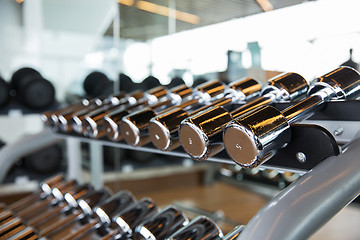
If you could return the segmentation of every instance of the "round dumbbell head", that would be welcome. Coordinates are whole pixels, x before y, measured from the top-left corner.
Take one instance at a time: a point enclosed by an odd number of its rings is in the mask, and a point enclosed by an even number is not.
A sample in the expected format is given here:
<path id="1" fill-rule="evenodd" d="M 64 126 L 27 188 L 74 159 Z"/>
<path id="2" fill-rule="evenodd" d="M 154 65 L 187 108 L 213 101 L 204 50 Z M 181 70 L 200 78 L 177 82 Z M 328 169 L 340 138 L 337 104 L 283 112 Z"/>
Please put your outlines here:
<path id="1" fill-rule="evenodd" d="M 318 78 L 317 82 L 313 88 L 309 91 L 309 95 L 316 93 L 319 89 L 324 88 L 331 89 L 334 96 L 328 96 L 333 98 L 334 97 L 338 99 L 355 99 L 359 97 L 360 93 L 360 75 L 358 71 L 352 68 L 348 67 L 340 67 Z"/>
<path id="2" fill-rule="evenodd" d="M 87 215 L 90 216 L 93 214 L 93 209 L 98 205 L 107 200 L 108 200 L 111 195 L 111 191 L 110 191 L 107 189 L 99 189 L 101 190 L 92 191 L 88 194 L 82 198 L 81 197 L 78 201 L 78 204 L 83 212 Z"/>
<path id="3" fill-rule="evenodd" d="M 88 74 L 83 83 L 83 86 L 86 93 L 91 96 L 98 96 L 100 95 L 97 95 L 100 87 L 97 87 L 100 85 L 110 81 L 107 76 L 103 73 L 98 71 L 94 71 L 89 74 Z"/>
<path id="4" fill-rule="evenodd" d="M 175 108 L 151 119 L 149 125 L 149 131 L 152 142 L 157 148 L 164 151 L 168 151 L 172 149 L 181 145 L 179 141 L 177 141 L 176 145 L 172 145 L 171 136 L 175 130 L 177 133 L 178 128 L 183 120 L 189 116 L 187 112 L 182 108 Z"/>
<path id="5" fill-rule="evenodd" d="M 64 198 L 65 200 L 69 205 L 70 206 L 74 208 L 78 207 L 78 203 L 77 200 L 80 200 L 78 199 L 86 197 L 86 195 L 93 191 L 94 191 L 94 187 L 90 184 L 84 184 L 79 186 L 78 186 L 66 193 L 65 192 Z"/>
<path id="6" fill-rule="evenodd" d="M 194 97 L 197 98 L 201 99 L 203 101 L 211 101 L 212 98 L 224 92 L 226 88 L 224 84 L 220 81 L 216 80 L 212 80 L 214 81 L 209 81 L 197 86 L 194 90 Z"/>
<path id="7" fill-rule="evenodd" d="M 170 206 L 164 209 L 151 218 L 146 220 L 141 224 L 136 227 L 134 235 L 136 239 L 141 240 L 149 239 L 156 240 L 165 239 L 176 231 L 184 226 L 189 222 L 186 216 L 180 211 L 174 207 Z"/>
<path id="8" fill-rule="evenodd" d="M 144 93 L 144 98 L 149 100 L 149 104 L 152 104 L 158 102 L 158 100 L 166 95 L 168 91 L 165 87 L 161 86 L 157 86 L 157 87 L 152 88 Z"/>
<path id="9" fill-rule="evenodd" d="M 66 179 L 65 179 L 64 175 L 61 174 L 57 175 L 40 183 L 40 187 L 45 194 L 50 195 L 51 193 L 51 189 L 55 186 L 59 184 L 60 184 L 64 183 Z"/>
<path id="10" fill-rule="evenodd" d="M 193 158 L 200 161 L 204 160 L 221 151 L 223 147 L 221 143 L 217 143 L 209 140 L 211 138 L 217 133 L 223 129 L 226 125 L 226 124 L 232 120 L 231 114 L 222 107 L 214 106 L 207 109 L 196 114 L 190 118 L 183 120 L 180 126 L 179 131 L 179 135 L 181 143 L 186 152 Z"/>
<path id="11" fill-rule="evenodd" d="M 296 73 L 290 72 L 289 73 L 285 73 L 278 75 L 273 78 L 269 80 L 269 86 L 268 86 L 263 90 L 262 95 L 264 95 L 269 92 L 274 90 L 278 92 L 279 94 L 280 95 L 276 97 L 280 100 L 293 100 L 307 93 L 309 87 L 307 81 L 300 75 Z"/>
<path id="12" fill-rule="evenodd" d="M 8 83 L 0 76 L 0 107 L 4 106 L 8 103 L 10 95 L 10 88 Z"/>
<path id="13" fill-rule="evenodd" d="M 213 240 L 223 236 L 223 234 L 221 230 L 214 221 L 204 216 L 200 216 L 192 220 L 189 224 L 182 228 L 177 231 L 168 238 L 168 240 L 181 240 L 185 239 L 190 240 Z"/>
<path id="14" fill-rule="evenodd" d="M 149 76 L 143 80 L 141 84 L 141 88 L 144 90 L 146 90 L 160 86 L 161 86 L 159 79 L 153 76 Z"/>
<path id="15" fill-rule="evenodd" d="M 128 191 L 120 191 L 109 199 L 96 208 L 95 211 L 96 215 L 98 216 L 102 223 L 106 224 L 110 224 L 113 217 L 123 211 L 129 207 L 134 205 L 136 201 L 135 197 Z"/>
<path id="16" fill-rule="evenodd" d="M 132 236 L 135 229 L 137 225 L 138 225 L 142 222 L 154 216 L 157 212 L 157 207 L 156 205 L 151 199 L 147 198 L 143 198 L 134 205 L 130 207 L 129 207 L 123 211 L 118 215 L 113 217 L 113 221 L 116 222 L 120 230 L 122 237 L 128 238 Z"/>
<path id="17" fill-rule="evenodd" d="M 230 157 L 238 164 L 243 167 L 253 168 L 270 158 L 273 154 L 272 149 L 277 149 L 283 146 L 290 141 L 291 136 L 290 127 L 286 119 L 279 110 L 270 106 L 265 106 L 249 114 L 231 121 L 226 127 L 223 135 L 223 139 L 226 150 Z"/>
<path id="18" fill-rule="evenodd" d="M 150 119 L 156 116 L 155 112 L 150 108 L 145 108 L 145 109 L 131 113 L 128 115 L 122 118 L 122 120 L 120 124 L 121 134 L 127 143 L 133 146 L 136 146 L 141 145 L 141 133 L 140 129 L 143 129 L 145 125 L 146 127 L 148 124 Z"/>
<path id="19" fill-rule="evenodd" d="M 206 81 L 210 81 L 209 80 L 203 77 L 199 77 L 195 79 L 193 83 L 192 87 L 196 87 L 202 84 L 208 82 Z"/>
<path id="20" fill-rule="evenodd" d="M 237 81 L 233 82 L 229 84 L 229 88 L 224 92 L 229 93 L 235 97 L 235 99 L 233 100 L 244 101 L 253 98 L 259 95 L 261 90 L 261 84 L 260 84 L 255 80 L 251 78 L 244 78 L 246 79 L 241 79 Z"/>
<path id="21" fill-rule="evenodd" d="M 173 77 L 168 85 L 168 88 L 172 88 L 186 83 L 184 81 L 181 77 L 174 77 L 174 79 Z"/>
<path id="22" fill-rule="evenodd" d="M 23 67 L 25 68 L 21 68 L 14 72 L 11 79 L 10 86 L 13 89 L 17 91 L 21 88 L 21 83 L 25 77 L 32 76 L 36 76 L 41 77 L 41 74 L 36 70 L 32 68 L 28 67 Z"/>
<path id="23" fill-rule="evenodd" d="M 130 77 L 125 74 L 121 73 L 119 75 L 119 90 L 121 91 L 130 92 L 136 90 L 136 86 L 135 84 Z"/>
<path id="24" fill-rule="evenodd" d="M 40 76 L 36 76 L 32 75 L 25 78 L 22 85 L 21 90 L 20 88 L 18 92 L 22 103 L 28 107 L 34 109 L 43 109 L 52 105 L 55 101 L 55 89 L 53 85 L 49 81 L 45 79 Z"/>
<path id="25" fill-rule="evenodd" d="M 36 152 L 30 155 L 25 157 L 23 160 L 26 167 L 31 170 L 38 173 L 50 173 L 60 169 L 62 160 L 62 150 L 60 146 L 58 145 L 52 145 Z"/>
<path id="26" fill-rule="evenodd" d="M 192 93 L 192 88 L 187 87 L 184 83 L 183 85 L 180 85 L 173 88 L 168 91 L 167 94 L 168 99 L 172 99 L 174 102 L 175 103 L 180 103 L 182 100 L 183 99 L 191 95 Z"/>

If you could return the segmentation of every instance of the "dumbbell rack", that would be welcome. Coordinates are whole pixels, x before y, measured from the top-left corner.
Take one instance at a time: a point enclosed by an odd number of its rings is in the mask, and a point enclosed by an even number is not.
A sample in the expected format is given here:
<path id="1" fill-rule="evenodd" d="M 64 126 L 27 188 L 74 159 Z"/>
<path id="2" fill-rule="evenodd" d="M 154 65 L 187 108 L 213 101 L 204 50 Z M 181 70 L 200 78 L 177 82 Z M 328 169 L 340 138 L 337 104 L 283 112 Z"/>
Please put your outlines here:
<path id="1" fill-rule="evenodd" d="M 300 179 L 285 189 L 254 216 L 245 229 L 239 239 L 266 239 L 289 239 L 304 239 L 311 235 L 360 193 L 360 162 L 358 158 L 360 154 L 360 134 L 356 134 L 360 129 L 360 101 L 347 101 L 328 103 L 326 109 L 301 124 L 292 125 L 292 131 L 293 138 L 291 143 L 279 152 L 270 160 L 261 166 L 260 168 L 305 173 Z M 187 154 L 180 150 L 163 153 L 149 145 L 142 147 L 135 148 L 123 143 L 116 143 L 105 140 L 95 140 L 73 135 L 55 133 L 46 128 L 43 132 L 25 138 L 0 150 L 0 181 L 2 181 L 8 170 L 18 158 L 54 142 L 66 140 L 68 155 L 68 177 L 78 179 L 81 175 L 81 161 L 80 142 L 88 142 L 91 147 L 91 177 L 95 187 L 101 187 L 103 170 L 102 161 L 102 145 L 171 155 L 188 158 Z M 209 161 L 233 164 L 224 152 L 209 159 Z M 337 143 L 345 144 L 346 150 L 339 155 L 339 148 Z M 281 109 L 288 107 L 288 103 L 279 103 L 274 106 Z"/>

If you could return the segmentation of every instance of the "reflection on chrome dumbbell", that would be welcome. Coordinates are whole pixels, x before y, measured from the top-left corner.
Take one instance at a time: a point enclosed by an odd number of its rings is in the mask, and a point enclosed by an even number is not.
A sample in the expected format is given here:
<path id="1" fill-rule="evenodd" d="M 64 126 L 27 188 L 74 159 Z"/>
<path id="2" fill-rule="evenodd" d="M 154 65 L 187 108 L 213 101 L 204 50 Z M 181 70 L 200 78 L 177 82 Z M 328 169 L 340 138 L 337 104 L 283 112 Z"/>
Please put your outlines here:
<path id="1" fill-rule="evenodd" d="M 55 111 L 49 111 L 45 112 L 41 115 L 41 119 L 45 125 L 50 127 L 55 130 L 58 130 L 59 122 L 58 115 L 62 114 L 62 113 L 79 111 L 81 109 L 89 105 L 90 103 L 91 102 L 87 99 L 82 99 L 81 101 L 75 104 L 70 105 Z"/>
<path id="2" fill-rule="evenodd" d="M 106 189 L 102 189 L 95 191 L 90 191 L 89 193 L 77 200 L 77 204 L 73 202 L 68 194 L 65 194 L 65 199 L 68 199 L 69 203 L 77 206 L 78 212 L 74 212 L 74 214 L 67 215 L 65 218 L 60 221 L 45 228 L 40 231 L 41 235 L 48 237 L 53 240 L 63 240 L 67 238 L 71 238 L 74 233 L 80 234 L 86 231 L 97 224 L 98 224 L 98 220 L 95 217 L 94 210 L 96 206 L 107 200 L 111 196 L 111 192 Z"/>
<path id="3" fill-rule="evenodd" d="M 164 86 L 160 86 L 149 90 L 145 93 L 143 98 L 125 108 L 120 108 L 109 113 L 104 116 L 103 123 L 103 128 L 106 135 L 109 139 L 116 142 L 122 140 L 123 138 L 120 132 L 119 124 L 120 124 L 122 118 L 127 115 L 144 107 L 158 103 L 162 99 L 168 95 L 168 91 Z"/>
<path id="4" fill-rule="evenodd" d="M 134 106 L 129 106 L 129 108 L 125 107 L 126 108 L 113 108 L 108 111 L 104 111 L 98 110 L 98 112 L 92 113 L 87 115 L 83 121 L 83 125 L 85 133 L 86 134 L 93 138 L 98 138 L 106 135 L 108 124 L 103 127 L 104 123 L 103 118 L 109 114 L 114 110 L 118 112 L 119 111 L 130 111 L 130 109 L 134 109 L 134 107 L 138 107 L 139 104 L 144 106 L 148 104 L 150 100 L 146 99 L 143 101 L 139 101 L 139 103 Z M 181 100 L 183 98 L 187 96 L 191 93 L 191 89 L 185 85 L 181 85 L 171 89 L 167 92 L 166 96 L 160 99 L 156 98 L 157 102 L 151 104 L 150 107 L 159 108 L 174 104 Z"/>
<path id="5" fill-rule="evenodd" d="M 18 239 L 25 240 L 31 240 L 40 239 L 40 237 L 35 231 L 32 227 L 26 227 L 26 228 L 19 232 L 8 238 L 6 239 L 11 240 L 20 240 Z"/>
<path id="6" fill-rule="evenodd" d="M 93 138 L 99 138 L 104 137 L 106 133 L 103 127 L 103 120 L 104 116 L 113 111 L 120 108 L 124 108 L 132 105 L 137 103 L 137 101 L 143 98 L 144 94 L 142 91 L 135 91 L 135 92 L 128 94 L 125 98 L 121 99 L 118 103 L 110 104 L 105 105 L 86 114 L 82 122 L 82 133 L 86 136 Z"/>
<path id="7" fill-rule="evenodd" d="M 62 175 L 57 175 L 53 177 L 40 183 L 40 185 L 41 191 L 37 192 L 34 193 L 11 204 L 6 208 L 8 208 L 16 212 L 28 207 L 34 203 L 36 201 L 43 199 L 47 197 L 51 194 L 51 189 L 56 186 L 58 186 L 65 183 L 65 177 Z"/>
<path id="8" fill-rule="evenodd" d="M 162 240 L 174 233 L 179 229 L 183 227 L 188 224 L 188 220 L 186 216 L 179 210 L 172 206 L 169 206 L 164 209 L 151 218 L 146 220 L 141 224 L 136 227 L 134 233 L 134 239 L 139 240 Z"/>
<path id="9" fill-rule="evenodd" d="M 0 226 L 0 239 L 8 239 L 14 235 L 19 233 L 26 229 L 26 225 L 23 222 L 21 218 L 15 217 L 14 219 Z"/>
<path id="10" fill-rule="evenodd" d="M 84 99 L 79 103 L 74 104 L 57 110 L 44 113 L 41 117 L 45 124 L 51 127 L 57 131 L 59 130 L 63 132 L 68 132 L 72 130 L 71 120 L 73 115 L 76 113 L 78 114 L 84 112 L 88 112 L 99 107 L 106 105 L 114 105 L 121 102 L 124 102 L 129 96 L 122 92 L 103 98 Z M 142 96 L 142 91 L 138 93 Z"/>
<path id="11" fill-rule="evenodd" d="M 178 129 L 183 120 L 195 114 L 212 106 L 224 106 L 233 103 L 241 103 L 257 96 L 260 94 L 261 86 L 258 82 L 250 78 L 246 78 L 232 83 L 229 86 L 221 97 L 217 96 L 214 99 L 207 102 L 200 108 L 195 104 L 191 106 L 183 107 L 178 107 L 167 111 L 151 119 L 149 125 L 149 133 L 153 144 L 159 149 L 163 151 L 169 151 L 181 146 L 178 134 Z"/>
<path id="12" fill-rule="evenodd" d="M 323 109 L 327 101 L 341 99 L 356 99 L 360 94 L 360 74 L 354 69 L 347 67 L 342 67 L 320 77 L 315 85 L 309 92 L 309 97 L 298 103 L 282 111 L 269 106 L 263 107 L 248 115 L 238 118 L 227 125 L 223 138 L 226 149 L 231 158 L 239 165 L 245 167 L 252 168 L 257 166 L 270 158 L 278 148 L 284 147 L 290 141 L 291 137 L 290 124 L 310 117 L 314 112 Z"/>
<path id="13" fill-rule="evenodd" d="M 233 240 L 237 239 L 238 235 L 239 237 L 241 233 L 244 229 L 245 227 L 245 225 L 240 225 L 238 226 L 237 226 L 227 234 L 223 237 L 222 238 L 220 237 L 216 240 Z"/>
<path id="14" fill-rule="evenodd" d="M 54 204 L 58 204 L 59 202 L 63 201 L 63 194 L 64 194 L 79 185 L 77 183 L 75 180 L 69 180 L 62 184 L 55 185 L 51 190 L 51 195 L 48 196 L 40 201 L 33 202 L 32 204 L 22 209 L 18 210 L 12 210 L 17 213 L 15 214 L 25 220 L 28 220 L 32 218 L 42 211 L 45 211 L 51 208 Z"/>
<path id="15" fill-rule="evenodd" d="M 69 214 L 73 212 L 73 211 L 77 206 L 76 201 L 90 192 L 93 191 L 93 186 L 89 184 L 85 184 L 75 188 L 64 194 L 64 202 L 53 206 L 51 209 L 39 213 L 34 217 L 28 220 L 27 224 L 34 227 L 39 230 L 43 229 L 52 224 L 60 222 L 60 220 L 65 214 Z"/>
<path id="16" fill-rule="evenodd" d="M 130 114 L 122 118 L 120 125 L 120 130 L 122 135 L 127 143 L 133 146 L 141 146 L 150 142 L 151 140 L 148 132 L 148 128 L 150 121 L 152 118 L 169 110 L 169 109 L 160 108 L 156 107 L 149 107 L 139 111 Z M 191 105 L 198 104 L 201 99 L 205 100 L 209 100 L 213 97 L 222 93 L 225 89 L 225 85 L 218 81 L 212 81 L 199 86 L 193 90 L 191 95 L 190 100 L 183 98 L 190 96 L 187 95 L 177 101 L 176 103 L 171 105 L 171 110 L 174 106 L 185 108 Z M 185 100 L 182 103 L 181 100 Z"/>
<path id="17" fill-rule="evenodd" d="M 190 240 L 214 240 L 220 238 L 218 237 L 223 237 L 223 234 L 221 230 L 214 221 L 204 216 L 199 216 L 194 219 L 187 225 L 177 231 L 168 238 L 166 239 L 171 240 L 185 240 L 183 239 Z"/>
<path id="18" fill-rule="evenodd" d="M 113 222 L 115 222 L 119 228 L 119 231 L 115 239 L 126 239 L 131 238 L 136 227 L 138 225 L 145 220 L 150 218 L 156 214 L 158 210 L 156 205 L 151 199 L 147 198 L 143 198 L 134 205 L 129 207 L 123 211 L 113 218 Z"/>
<path id="19" fill-rule="evenodd" d="M 83 226 L 82 230 L 69 235 L 66 237 L 67 239 L 82 238 L 86 236 L 94 235 L 98 235 L 99 232 L 104 232 L 105 235 L 109 231 L 108 228 L 112 222 L 112 218 L 120 212 L 129 207 L 133 205 L 136 201 L 134 197 L 130 192 L 126 191 L 121 191 L 111 197 L 102 203 L 94 209 L 95 216 L 98 220 L 95 222 L 91 221 Z"/>
<path id="20" fill-rule="evenodd" d="M 84 120 L 86 116 L 90 115 L 92 117 L 96 116 L 96 115 L 101 113 L 101 111 L 104 111 L 127 105 L 128 104 L 130 99 L 138 98 L 143 96 L 143 95 L 142 91 L 138 92 L 131 93 L 120 98 L 116 96 L 114 98 L 114 96 L 107 98 L 103 101 L 101 103 L 99 106 L 95 105 L 92 105 L 85 108 L 73 114 L 72 115 L 70 122 L 73 130 L 78 133 L 80 134 L 84 134 L 84 130 L 83 121 Z M 85 127 L 88 126 L 87 124 Z"/>
<path id="21" fill-rule="evenodd" d="M 306 93 L 308 89 L 308 85 L 305 79 L 301 76 L 295 73 L 286 73 L 269 80 L 269 85 L 264 89 L 261 97 L 250 102 L 235 110 L 230 113 L 222 107 L 210 107 L 210 108 L 182 121 L 179 130 L 180 141 L 185 150 L 193 159 L 202 161 L 218 153 L 224 149 L 222 141 L 222 133 L 227 123 L 237 117 L 255 110 L 261 106 L 269 104 L 276 101 L 285 100 L 293 100 L 298 98 Z"/>

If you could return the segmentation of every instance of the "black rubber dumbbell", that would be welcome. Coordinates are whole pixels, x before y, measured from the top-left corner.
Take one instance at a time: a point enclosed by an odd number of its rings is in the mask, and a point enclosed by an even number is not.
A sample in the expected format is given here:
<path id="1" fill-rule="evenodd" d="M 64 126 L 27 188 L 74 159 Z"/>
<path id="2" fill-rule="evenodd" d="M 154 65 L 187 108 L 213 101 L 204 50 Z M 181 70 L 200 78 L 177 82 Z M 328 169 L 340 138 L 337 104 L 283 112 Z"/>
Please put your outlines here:
<path id="1" fill-rule="evenodd" d="M 88 74 L 83 83 L 84 91 L 85 89 L 86 94 L 92 97 L 107 96 L 113 93 L 114 91 L 114 82 L 109 79 L 106 74 L 103 73 L 98 71 L 94 71 L 89 74 Z"/>
<path id="2" fill-rule="evenodd" d="M 10 87 L 9 89 L 9 85 L 0 75 L 0 107 L 4 106 L 8 103 L 10 95 L 9 96 Z"/>
<path id="3" fill-rule="evenodd" d="M 23 158 L 23 160 L 25 167 L 35 172 L 40 173 L 50 173 L 60 169 L 63 157 L 63 153 L 61 148 L 59 145 L 55 144 L 55 145 L 50 146 L 36 152 Z"/>
<path id="4" fill-rule="evenodd" d="M 16 97 L 20 103 L 32 109 L 42 109 L 47 108 L 54 104 L 55 100 L 55 90 L 53 85 L 47 80 L 43 78 L 39 72 L 32 68 L 26 67 L 18 70 L 13 73 L 10 85 L 11 91 L 11 95 Z"/>

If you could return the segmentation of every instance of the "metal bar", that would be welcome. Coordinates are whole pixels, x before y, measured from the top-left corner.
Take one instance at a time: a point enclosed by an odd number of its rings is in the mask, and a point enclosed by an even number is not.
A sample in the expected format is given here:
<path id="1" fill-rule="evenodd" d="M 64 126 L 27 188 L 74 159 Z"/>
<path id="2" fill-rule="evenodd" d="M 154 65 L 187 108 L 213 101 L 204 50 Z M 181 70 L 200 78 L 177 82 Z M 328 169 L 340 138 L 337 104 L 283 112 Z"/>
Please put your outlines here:
<path id="1" fill-rule="evenodd" d="M 104 186 L 103 173 L 104 166 L 103 165 L 103 145 L 99 142 L 95 142 L 95 141 L 90 143 L 90 174 L 91 180 L 90 180 L 95 189 L 100 189 Z"/>
<path id="2" fill-rule="evenodd" d="M 271 240 L 292 239 L 307 239 L 337 213 L 354 199 L 360 192 L 360 144 L 359 133 L 357 137 L 351 142 L 346 150 L 338 156 L 329 158 L 322 162 L 298 180 L 289 186 L 273 199 L 252 218 L 238 239 L 254 240 L 263 239 Z"/>
<path id="3" fill-rule="evenodd" d="M 81 146 L 81 142 L 78 138 L 72 137 L 68 137 L 64 140 L 66 140 L 67 154 L 67 164 L 68 162 L 67 171 L 68 175 L 67 175 L 69 179 L 76 179 L 80 184 L 82 181 L 82 161 Z"/>
<path id="4" fill-rule="evenodd" d="M 15 163 L 18 159 L 26 155 L 27 155 L 47 146 L 55 143 L 62 140 L 59 136 L 55 134 L 49 129 L 45 129 L 45 130 L 37 134 L 27 136 L 17 141 L 10 144 L 4 146 L 0 151 L 0 184 L 4 180 L 9 170 Z"/>

